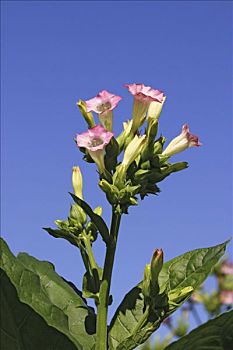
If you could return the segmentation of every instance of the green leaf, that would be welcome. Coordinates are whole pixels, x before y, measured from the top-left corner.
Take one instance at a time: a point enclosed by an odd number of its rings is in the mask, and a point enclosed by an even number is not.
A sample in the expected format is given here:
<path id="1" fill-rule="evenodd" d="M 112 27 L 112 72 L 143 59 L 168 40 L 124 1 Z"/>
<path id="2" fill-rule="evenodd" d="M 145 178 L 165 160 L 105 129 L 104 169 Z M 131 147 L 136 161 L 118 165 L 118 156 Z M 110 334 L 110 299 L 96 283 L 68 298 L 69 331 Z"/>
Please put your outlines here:
<path id="1" fill-rule="evenodd" d="M 70 242 L 73 245 L 77 247 L 79 247 L 79 241 L 78 237 L 74 237 L 76 236 L 72 234 L 72 233 L 65 230 L 58 229 L 44 228 L 42 228 L 46 231 L 52 236 L 56 238 L 63 238 Z"/>
<path id="2" fill-rule="evenodd" d="M 103 239 L 107 244 L 109 240 L 109 231 L 107 226 L 105 222 L 102 218 L 102 217 L 95 213 L 94 212 L 91 208 L 86 202 L 74 195 L 75 194 L 70 193 L 70 194 L 75 202 L 83 209 L 93 222 L 100 233 Z"/>
<path id="3" fill-rule="evenodd" d="M 73 350 L 77 349 L 76 347 L 66 336 L 47 324 L 42 317 L 27 305 L 19 301 L 16 290 L 4 271 L 0 269 L 0 287 L 1 315 L 1 337 L 0 348 L 3 350 L 16 350 L 20 349 L 25 350 L 48 350 L 52 349 L 61 350 Z"/>
<path id="4" fill-rule="evenodd" d="M 84 299 L 54 271 L 53 265 L 47 262 L 38 260 L 25 253 L 21 253 L 16 257 L 11 253 L 6 243 L 1 238 L 1 267 L 6 273 L 17 290 L 18 296 L 21 302 L 27 304 L 37 312 L 48 324 L 66 335 L 76 346 L 77 350 L 90 350 L 94 348 L 95 340 L 95 315 L 91 308 L 88 307 Z"/>
<path id="5" fill-rule="evenodd" d="M 195 329 L 187 335 L 175 342 L 169 345 L 165 350 L 225 350 L 229 350 L 233 348 L 233 311 L 225 313 L 214 319 L 209 321 L 206 323 Z"/>
<path id="6" fill-rule="evenodd" d="M 224 253 L 228 242 L 213 247 L 194 250 L 177 257 L 165 263 L 159 275 L 159 280 L 160 291 L 168 293 L 168 304 L 162 301 L 162 297 L 160 303 L 156 302 L 157 308 L 154 309 L 150 308 L 148 315 L 146 315 L 144 299 L 141 289 L 141 282 L 127 294 L 118 308 L 114 316 L 110 325 L 109 338 L 109 342 L 110 350 L 129 350 L 134 348 L 145 342 L 148 337 L 159 327 L 163 320 L 171 314 L 187 300 L 194 289 L 201 285 L 211 271 L 212 268 Z"/>
<path id="7" fill-rule="evenodd" d="M 166 283 L 168 287 L 168 291 L 180 288 L 191 286 L 195 289 L 200 286 L 210 273 L 212 269 L 224 253 L 229 240 L 221 244 L 208 248 L 203 248 L 190 251 L 171 260 L 164 264 L 163 268 L 159 276 L 159 281 L 160 285 L 165 285 Z"/>

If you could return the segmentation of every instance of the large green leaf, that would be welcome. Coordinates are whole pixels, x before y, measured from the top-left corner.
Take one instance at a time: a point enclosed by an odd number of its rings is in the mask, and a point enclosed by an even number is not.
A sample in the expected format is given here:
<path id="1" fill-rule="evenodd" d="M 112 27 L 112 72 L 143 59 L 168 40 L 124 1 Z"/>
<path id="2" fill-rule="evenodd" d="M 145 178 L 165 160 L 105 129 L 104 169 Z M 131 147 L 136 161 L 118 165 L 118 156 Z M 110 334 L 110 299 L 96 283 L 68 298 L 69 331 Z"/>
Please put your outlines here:
<path id="1" fill-rule="evenodd" d="M 213 247 L 194 250 L 177 257 L 165 263 L 159 275 L 159 283 L 161 291 L 165 291 L 168 295 L 168 304 L 162 302 L 158 303 L 155 310 L 151 309 L 148 316 L 145 320 L 145 305 L 140 283 L 127 294 L 118 308 L 111 322 L 109 336 L 109 345 L 111 350 L 130 350 L 143 343 L 160 325 L 164 319 L 178 308 L 191 295 L 191 291 L 201 285 L 208 275 L 213 267 L 224 253 L 227 242 Z"/>
<path id="2" fill-rule="evenodd" d="M 11 253 L 6 243 L 1 238 L 1 267 L 6 273 L 15 287 L 17 291 L 20 301 L 27 304 L 37 312 L 48 324 L 66 335 L 76 346 L 77 350 L 90 350 L 94 348 L 95 342 L 95 314 L 87 305 L 84 299 L 54 271 L 53 265 L 47 262 L 37 260 L 25 253 L 21 253 L 16 257 Z"/>
<path id="3" fill-rule="evenodd" d="M 214 319 L 209 321 L 206 323 L 195 329 L 187 335 L 175 342 L 166 347 L 166 350 L 229 350 L 233 349 L 233 311 L 225 313 Z"/>
<path id="4" fill-rule="evenodd" d="M 27 305 L 19 301 L 16 290 L 4 271 L 0 269 L 0 281 L 1 323 L 1 335 L 0 346 L 1 350 L 50 350 L 54 349 L 59 350 L 74 350 L 78 348 L 63 334 L 58 331 L 54 328 L 47 325 L 43 318 L 31 308 Z"/>

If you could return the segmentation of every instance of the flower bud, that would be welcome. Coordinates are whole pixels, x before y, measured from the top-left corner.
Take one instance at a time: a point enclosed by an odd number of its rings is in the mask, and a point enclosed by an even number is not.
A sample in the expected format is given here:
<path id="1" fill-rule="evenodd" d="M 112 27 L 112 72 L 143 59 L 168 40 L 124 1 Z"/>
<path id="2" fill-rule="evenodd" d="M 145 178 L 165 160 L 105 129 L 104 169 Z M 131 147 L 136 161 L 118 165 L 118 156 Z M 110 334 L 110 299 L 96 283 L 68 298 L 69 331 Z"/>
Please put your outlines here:
<path id="1" fill-rule="evenodd" d="M 146 135 L 141 136 L 135 135 L 133 139 L 126 148 L 124 155 L 124 157 L 122 163 L 122 167 L 124 167 L 125 169 L 129 169 L 128 168 L 132 163 L 140 154 L 141 153 L 146 141 Z"/>
<path id="2" fill-rule="evenodd" d="M 169 157 L 173 155 L 181 152 L 190 147 L 197 146 L 201 146 L 201 144 L 197 136 L 190 133 L 189 128 L 190 127 L 186 124 L 184 125 L 183 125 L 181 134 L 174 138 L 169 144 L 163 152 L 162 155 L 168 156 Z"/>
<path id="3" fill-rule="evenodd" d="M 142 292 L 145 298 L 148 298 L 150 296 L 151 282 L 151 269 L 150 264 L 147 264 L 144 270 L 144 276 L 142 284 Z"/>
<path id="4" fill-rule="evenodd" d="M 82 114 L 87 123 L 89 128 L 93 128 L 95 126 L 95 122 L 93 116 L 91 112 L 87 112 L 86 107 L 86 105 L 84 101 L 80 100 L 77 103 L 78 108 L 79 106 L 80 111 Z"/>
<path id="5" fill-rule="evenodd" d="M 86 223 L 87 219 L 86 213 L 84 211 L 80 206 L 75 203 L 71 206 L 69 218 L 71 221 L 75 221 L 74 222 L 75 227 L 77 225 L 81 230 L 83 226 Z"/>
<path id="6" fill-rule="evenodd" d="M 72 169 L 72 184 L 74 191 L 75 195 L 80 198 L 83 199 L 83 195 L 82 190 L 83 186 L 82 175 L 80 169 L 80 167 L 76 166 L 75 165 Z"/>
<path id="7" fill-rule="evenodd" d="M 133 120 L 132 119 L 125 122 L 123 122 L 123 130 L 119 136 L 118 135 L 117 140 L 119 147 L 119 149 L 120 151 L 128 145 L 132 139 L 133 138 L 133 134 L 131 132 Z"/>
<path id="8" fill-rule="evenodd" d="M 151 269 L 152 283 L 157 283 L 159 274 L 162 268 L 163 264 L 163 250 L 161 249 L 156 249 L 153 254 L 151 261 Z"/>

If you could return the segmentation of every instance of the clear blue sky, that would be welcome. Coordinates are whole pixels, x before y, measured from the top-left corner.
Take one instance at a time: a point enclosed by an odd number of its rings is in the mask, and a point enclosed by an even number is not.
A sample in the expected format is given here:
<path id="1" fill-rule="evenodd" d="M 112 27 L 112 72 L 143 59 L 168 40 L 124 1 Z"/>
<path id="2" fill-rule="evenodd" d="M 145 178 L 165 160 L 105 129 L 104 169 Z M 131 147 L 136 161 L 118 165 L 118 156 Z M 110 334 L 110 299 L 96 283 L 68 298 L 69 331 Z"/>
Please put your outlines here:
<path id="1" fill-rule="evenodd" d="M 124 83 L 141 82 L 164 91 L 167 96 L 166 105 L 161 116 L 160 131 L 169 140 L 178 134 L 183 123 L 189 123 L 192 132 L 200 136 L 203 146 L 177 155 L 174 160 L 188 161 L 190 166 L 186 171 L 172 175 L 160 184 L 161 192 L 159 196 L 146 198 L 138 207 L 130 209 L 130 215 L 124 216 L 117 251 L 112 290 L 115 297 L 114 309 L 125 293 L 141 279 L 145 264 L 149 261 L 154 248 L 162 246 L 167 260 L 188 250 L 214 245 L 228 239 L 232 233 L 232 172 L 231 76 L 231 1 L 181 2 L 86 1 L 3 1 L 2 7 L 2 234 L 7 240 L 13 252 L 26 251 L 40 259 L 45 259 L 54 263 L 58 272 L 81 287 L 83 269 L 78 251 L 63 240 L 56 240 L 43 231 L 41 227 L 52 226 L 55 219 L 66 218 L 71 201 L 68 193 L 71 189 L 71 169 L 73 165 L 80 165 L 84 175 L 84 197 L 92 206 L 103 205 L 105 219 L 109 220 L 109 209 L 106 205 L 105 197 L 97 187 L 97 175 L 95 167 L 82 162 L 82 156 L 73 142 L 74 135 L 85 130 L 86 126 L 76 106 L 76 100 L 93 98 L 103 88 L 124 97 L 115 113 L 115 129 L 117 134 L 124 120 L 131 118 L 132 98 L 123 86 Z M 101 262 L 103 245 L 100 239 L 96 244 L 97 259 Z"/>

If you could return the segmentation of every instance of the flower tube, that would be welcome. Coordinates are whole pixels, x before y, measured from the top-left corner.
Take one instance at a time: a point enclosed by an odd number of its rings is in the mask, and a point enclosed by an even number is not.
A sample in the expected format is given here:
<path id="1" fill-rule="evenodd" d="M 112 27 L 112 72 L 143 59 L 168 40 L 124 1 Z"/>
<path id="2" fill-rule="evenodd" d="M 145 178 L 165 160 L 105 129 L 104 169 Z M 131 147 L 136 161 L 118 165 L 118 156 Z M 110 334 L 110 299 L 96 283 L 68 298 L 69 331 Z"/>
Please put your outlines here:
<path id="1" fill-rule="evenodd" d="M 129 91 L 134 97 L 133 112 L 132 111 L 133 116 L 133 120 L 132 131 L 134 134 L 137 130 L 142 124 L 145 119 L 147 111 L 149 106 L 152 101 L 156 101 L 160 103 L 163 101 L 163 96 L 164 96 L 163 92 L 154 89 L 148 86 L 146 86 L 142 84 L 126 84 L 125 87 L 127 87 Z"/>

